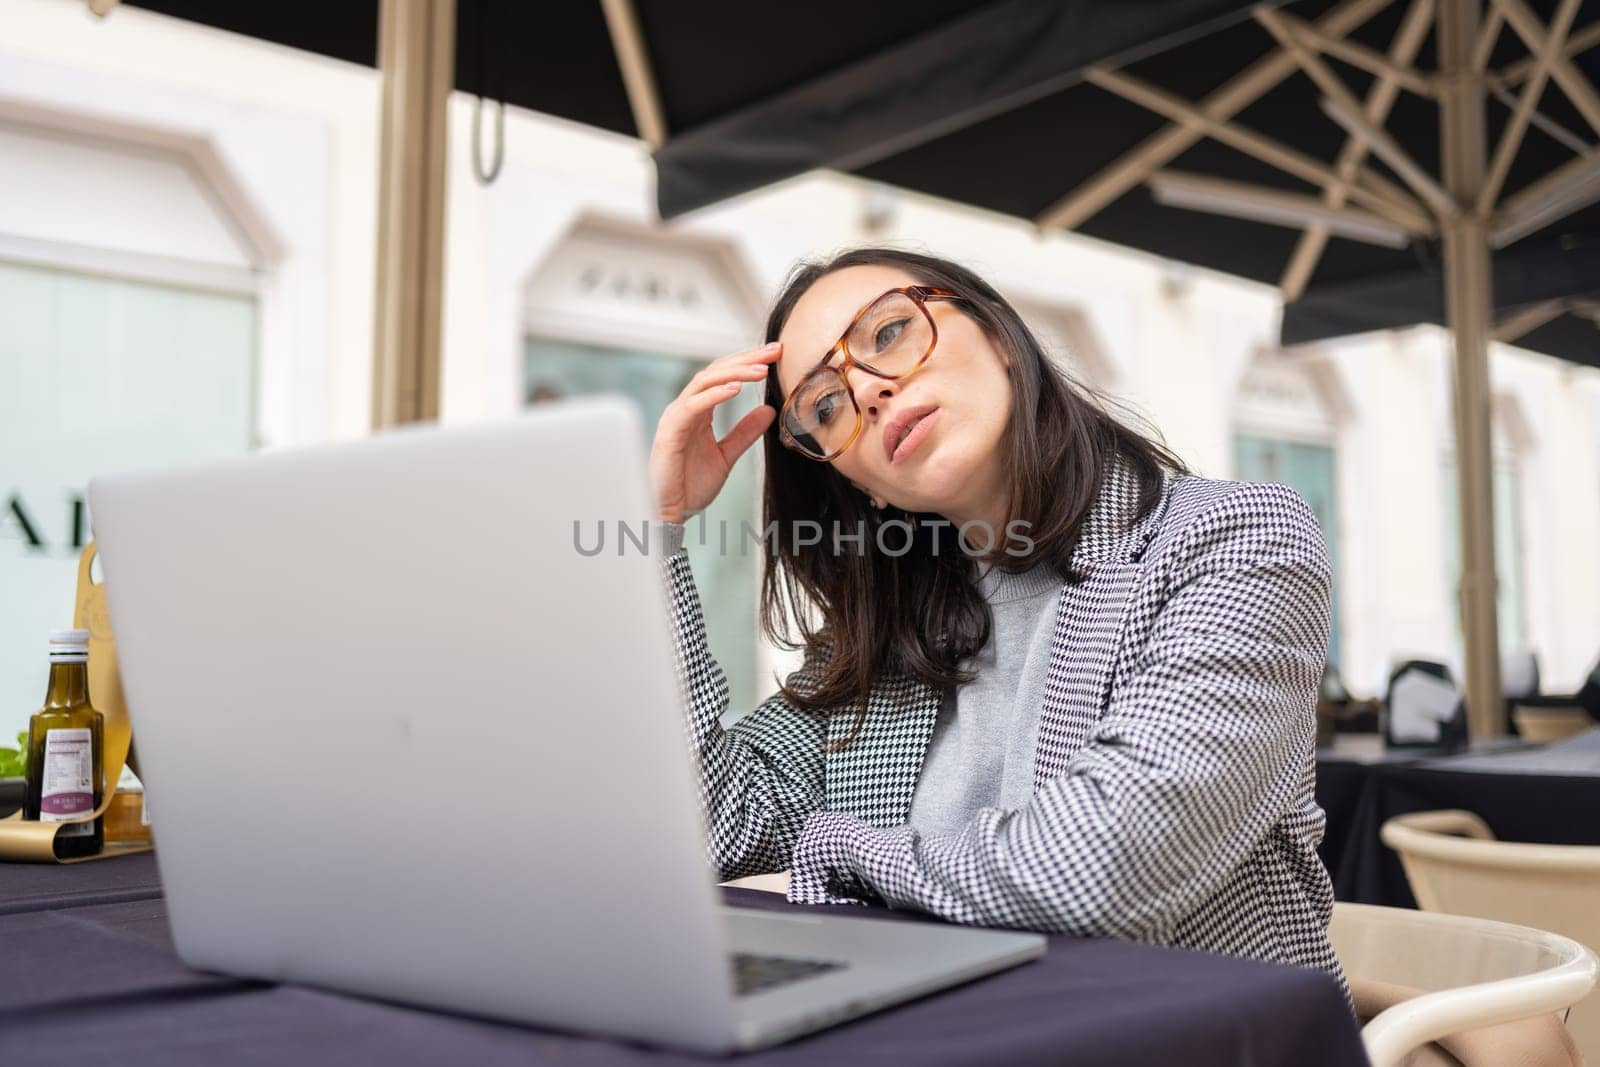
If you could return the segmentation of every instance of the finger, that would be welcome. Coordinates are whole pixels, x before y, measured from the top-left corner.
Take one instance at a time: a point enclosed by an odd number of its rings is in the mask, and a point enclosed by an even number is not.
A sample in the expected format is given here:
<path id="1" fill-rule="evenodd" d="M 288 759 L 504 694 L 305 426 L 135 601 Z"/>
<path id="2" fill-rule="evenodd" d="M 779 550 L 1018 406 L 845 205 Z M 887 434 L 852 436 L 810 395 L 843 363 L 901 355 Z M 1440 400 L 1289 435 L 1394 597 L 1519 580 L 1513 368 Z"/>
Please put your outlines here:
<path id="1" fill-rule="evenodd" d="M 767 374 L 766 365 L 758 363 L 734 363 L 709 367 L 697 374 L 691 387 L 685 391 L 685 396 L 732 382 L 744 384 L 763 380 Z"/>
<path id="2" fill-rule="evenodd" d="M 750 349 L 745 352 L 736 352 L 708 363 L 694 377 L 703 381 L 736 366 L 745 366 L 765 371 L 766 366 L 782 354 L 782 345 L 774 341 L 757 349 Z"/>
<path id="3" fill-rule="evenodd" d="M 675 401 L 672 406 L 679 409 L 681 420 L 677 425 L 681 432 L 685 432 L 709 422 L 708 416 L 717 406 L 730 400 L 738 394 L 744 383 L 734 382 L 707 389 L 683 400 Z"/>
<path id="4" fill-rule="evenodd" d="M 764 433 L 776 415 L 776 410 L 769 405 L 764 404 L 747 413 L 718 444 L 725 459 L 730 465 L 741 455 Z"/>
<path id="5" fill-rule="evenodd" d="M 730 367 L 743 366 L 763 367 L 779 357 L 782 347 L 780 342 L 772 342 L 766 345 L 721 357 L 710 363 L 690 379 L 680 396 L 686 395 L 707 384 L 707 379 L 724 371 Z"/>

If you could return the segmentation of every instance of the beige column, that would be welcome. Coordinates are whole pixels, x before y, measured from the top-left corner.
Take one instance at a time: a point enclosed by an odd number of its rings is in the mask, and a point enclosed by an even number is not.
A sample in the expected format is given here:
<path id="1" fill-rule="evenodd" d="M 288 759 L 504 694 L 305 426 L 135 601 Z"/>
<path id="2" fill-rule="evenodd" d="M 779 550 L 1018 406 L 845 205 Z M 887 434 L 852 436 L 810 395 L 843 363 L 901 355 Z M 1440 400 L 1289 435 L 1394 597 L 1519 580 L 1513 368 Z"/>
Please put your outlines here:
<path id="1" fill-rule="evenodd" d="M 381 0 L 379 20 L 379 60 L 383 81 L 378 199 L 379 210 L 377 281 L 372 423 L 375 429 L 438 418 L 446 192 L 447 104 L 454 77 L 455 0 Z"/>
<path id="2" fill-rule="evenodd" d="M 1442 218 L 1447 316 L 1454 342 L 1454 410 L 1457 440 L 1462 562 L 1460 594 L 1470 735 L 1477 739 L 1505 733 L 1500 677 L 1496 604 L 1490 386 L 1487 350 L 1492 326 L 1491 276 L 1487 221 L 1476 207 L 1486 174 L 1486 132 L 1483 83 L 1473 75 L 1472 63 L 1481 10 L 1481 0 L 1440 0 L 1437 33 L 1441 78 L 1441 139 L 1444 185 L 1459 208 L 1455 214 Z"/>

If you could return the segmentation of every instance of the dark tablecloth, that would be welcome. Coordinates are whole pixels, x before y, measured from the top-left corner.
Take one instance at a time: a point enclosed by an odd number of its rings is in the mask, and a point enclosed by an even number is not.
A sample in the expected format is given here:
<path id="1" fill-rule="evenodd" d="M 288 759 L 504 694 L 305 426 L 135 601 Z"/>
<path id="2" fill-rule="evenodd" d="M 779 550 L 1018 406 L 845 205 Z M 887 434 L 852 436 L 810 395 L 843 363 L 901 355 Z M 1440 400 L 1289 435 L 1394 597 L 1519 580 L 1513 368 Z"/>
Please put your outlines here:
<path id="1" fill-rule="evenodd" d="M 160 898 L 162 891 L 154 854 L 146 852 L 72 864 L 0 863 L 0 915 L 6 914 Z M 0 945 L 0 959 L 4 958 L 4 948 Z"/>
<path id="2" fill-rule="evenodd" d="M 1600 811 L 1600 731 L 1593 731 L 1560 743 L 1541 747 L 1502 745 L 1485 751 L 1442 757 L 1412 750 L 1354 756 L 1336 752 L 1319 753 L 1316 797 L 1328 816 L 1328 828 L 1320 851 L 1332 877 L 1337 900 L 1405 907 L 1417 906 L 1397 855 L 1382 844 L 1378 832 L 1388 818 L 1417 811 L 1460 808 L 1481 816 L 1499 839 L 1525 842 L 1586 845 L 1600 844 L 1600 818 L 1561 818 L 1561 813 Z"/>
<path id="3" fill-rule="evenodd" d="M 198 973 L 183 966 L 173 953 L 163 901 L 149 900 L 0 915 L 0 1061 L 45 1065 L 113 1061 L 120 1067 L 238 1064 L 387 1064 L 578 1064 L 718 1062 L 611 1042 L 441 1014 L 299 988 Z M 1355 1024 L 1332 980 L 1318 972 L 1173 949 L 1057 937 L 1039 961 L 737 1061 L 764 1064 L 1074 1064 L 1297 1065 L 1357 1065 L 1366 1063 Z M 729 903 L 778 910 L 794 908 L 773 894 L 725 889 Z M 12 872 L 0 869 L 0 897 Z"/>
<path id="4" fill-rule="evenodd" d="M 26 780 L 22 778 L 9 777 L 0 779 L 0 819 L 11 815 L 23 806 L 25 795 Z"/>

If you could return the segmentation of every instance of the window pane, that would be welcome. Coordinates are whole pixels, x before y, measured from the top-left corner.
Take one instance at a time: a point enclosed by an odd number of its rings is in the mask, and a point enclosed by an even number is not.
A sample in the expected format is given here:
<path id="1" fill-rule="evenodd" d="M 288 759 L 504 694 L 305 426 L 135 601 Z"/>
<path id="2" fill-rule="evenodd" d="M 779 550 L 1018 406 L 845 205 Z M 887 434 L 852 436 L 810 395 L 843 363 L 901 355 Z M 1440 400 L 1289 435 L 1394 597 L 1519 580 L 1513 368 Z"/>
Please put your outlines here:
<path id="1" fill-rule="evenodd" d="M 1337 669 L 1340 661 L 1339 630 L 1338 529 L 1335 487 L 1335 460 L 1333 447 L 1244 434 L 1235 435 L 1235 471 L 1238 478 L 1245 481 L 1284 484 L 1297 491 L 1306 501 L 1316 516 L 1325 540 L 1334 575 L 1332 625 L 1327 659 L 1330 666 Z"/>
<path id="2" fill-rule="evenodd" d="M 1523 605 L 1523 574 L 1520 526 L 1520 478 L 1516 465 L 1502 461 L 1495 466 L 1493 501 L 1499 642 L 1503 652 L 1526 648 L 1527 642 Z M 1454 634 L 1458 649 L 1462 643 L 1459 592 L 1461 569 L 1461 540 L 1457 464 L 1452 456 L 1442 466 L 1445 531 L 1445 560 L 1447 589 L 1450 599 L 1449 616 L 1455 623 Z"/>
<path id="3" fill-rule="evenodd" d="M 5 590 L 6 610 L 0 614 L 0 745 L 10 740 L 40 703 L 48 671 L 43 647 L 49 630 L 71 625 L 77 556 L 90 530 L 84 502 L 89 477 L 107 472 L 245 452 L 252 438 L 255 299 L 0 262 L 0 427 L 0 493 L 0 588 Z"/>
<path id="4" fill-rule="evenodd" d="M 711 649 L 729 679 L 731 714 L 749 711 L 761 697 L 756 676 L 757 593 L 761 558 L 759 543 L 741 539 L 741 522 L 758 529 L 758 481 L 754 456 L 759 444 L 737 462 L 725 486 L 702 519 L 691 519 L 686 526 L 686 542 L 703 607 Z M 530 337 L 525 348 L 524 396 L 530 402 L 601 392 L 615 392 L 631 398 L 640 410 L 648 439 L 665 408 L 704 363 L 679 357 Z M 719 407 L 714 421 L 719 437 L 761 401 L 758 385 Z"/>

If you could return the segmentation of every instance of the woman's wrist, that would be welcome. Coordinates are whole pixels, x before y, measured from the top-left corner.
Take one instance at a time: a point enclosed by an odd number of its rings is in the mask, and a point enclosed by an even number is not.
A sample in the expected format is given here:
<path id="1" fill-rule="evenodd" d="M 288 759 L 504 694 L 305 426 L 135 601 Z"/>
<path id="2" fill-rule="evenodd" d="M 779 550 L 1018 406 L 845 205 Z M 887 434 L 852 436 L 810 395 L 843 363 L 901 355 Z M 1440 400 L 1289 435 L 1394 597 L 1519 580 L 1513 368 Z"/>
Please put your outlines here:
<path id="1" fill-rule="evenodd" d="M 658 546 L 663 557 L 675 555 L 683 549 L 685 538 L 685 526 L 681 523 L 663 519 L 658 521 Z"/>
<path id="2" fill-rule="evenodd" d="M 681 525 L 685 524 L 691 519 L 705 512 L 704 507 L 696 509 L 672 508 L 658 508 L 656 519 L 660 522 Z"/>

